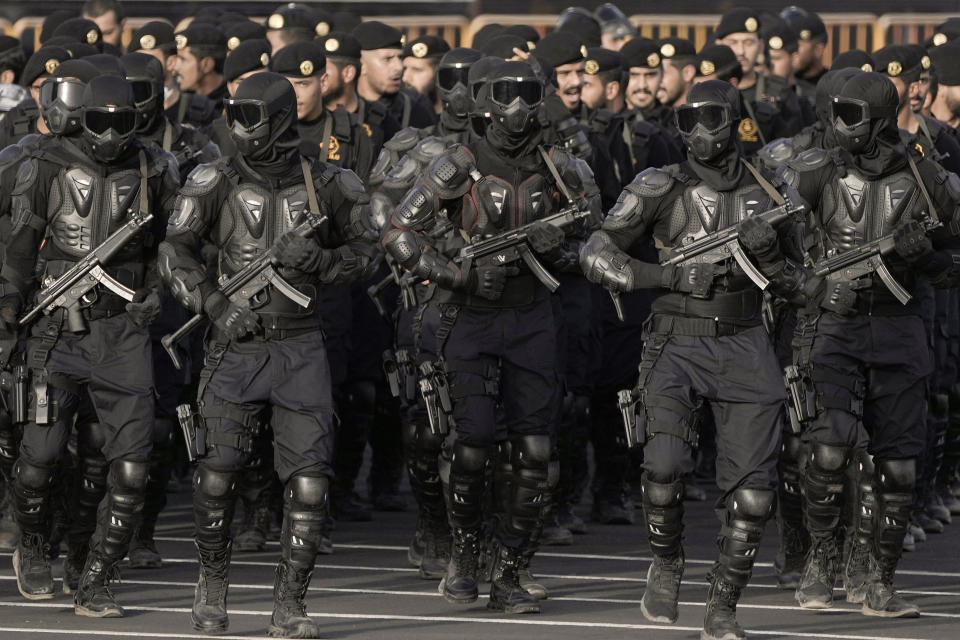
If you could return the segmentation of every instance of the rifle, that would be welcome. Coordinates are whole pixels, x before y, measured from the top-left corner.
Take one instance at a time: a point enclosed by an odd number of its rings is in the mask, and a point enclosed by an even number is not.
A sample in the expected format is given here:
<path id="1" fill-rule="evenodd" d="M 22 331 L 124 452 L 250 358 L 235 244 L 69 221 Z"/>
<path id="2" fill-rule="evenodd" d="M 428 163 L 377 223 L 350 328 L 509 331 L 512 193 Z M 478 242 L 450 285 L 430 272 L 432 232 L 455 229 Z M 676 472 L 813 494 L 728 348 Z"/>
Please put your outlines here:
<path id="1" fill-rule="evenodd" d="M 581 210 L 577 205 L 572 205 L 554 214 L 500 234 L 473 242 L 462 247 L 453 260 L 462 265 L 464 272 L 468 272 L 473 263 L 497 265 L 503 266 L 522 260 L 530 269 L 538 280 L 553 293 L 559 288 L 560 283 L 535 256 L 527 240 L 530 228 L 535 224 L 546 223 L 559 228 L 565 228 L 592 215 L 591 210 Z"/>
<path id="2" fill-rule="evenodd" d="M 231 276 L 225 279 L 218 290 L 234 305 L 249 307 L 252 300 L 262 291 L 272 284 L 280 293 L 303 308 L 308 308 L 312 301 L 310 297 L 303 294 L 288 283 L 278 274 L 275 268 L 278 264 L 277 249 L 275 244 Z M 163 336 L 161 343 L 171 359 L 176 369 L 182 369 L 182 364 L 176 352 L 176 345 L 186 336 L 202 323 L 206 316 L 204 312 L 198 312 L 186 323 L 173 333 Z M 321 227 L 327 218 L 318 214 L 308 213 L 306 220 L 293 230 L 295 234 L 306 237 Z"/>
<path id="3" fill-rule="evenodd" d="M 82 332 L 87 329 L 85 321 L 81 313 L 80 303 L 89 292 L 99 284 L 128 301 L 133 301 L 135 292 L 117 281 L 103 270 L 102 264 L 108 261 L 121 249 L 146 225 L 152 221 L 154 215 L 137 213 L 132 215 L 130 221 L 116 231 L 67 271 L 55 279 L 49 278 L 37 296 L 37 304 L 18 321 L 21 327 L 29 323 L 42 313 L 48 314 L 57 308 L 66 308 L 68 330 L 72 332 Z"/>
<path id="4" fill-rule="evenodd" d="M 817 261 L 814 266 L 816 276 L 825 277 L 829 280 L 853 280 L 875 272 L 890 292 L 904 305 L 912 299 L 912 295 L 895 279 L 881 257 L 895 250 L 894 233 L 886 235 L 839 254 Z M 927 217 L 919 221 L 925 231 L 929 232 L 941 226 L 940 222 Z"/>
<path id="5" fill-rule="evenodd" d="M 733 225 L 672 249 L 670 255 L 662 262 L 660 266 L 678 266 L 697 263 L 718 263 L 731 258 L 735 259 L 748 277 L 763 291 L 770 284 L 767 279 L 745 254 L 738 241 L 739 235 L 738 225 Z M 774 227 L 789 218 L 800 219 L 806 209 L 805 205 L 796 205 L 788 202 L 756 215 Z"/>

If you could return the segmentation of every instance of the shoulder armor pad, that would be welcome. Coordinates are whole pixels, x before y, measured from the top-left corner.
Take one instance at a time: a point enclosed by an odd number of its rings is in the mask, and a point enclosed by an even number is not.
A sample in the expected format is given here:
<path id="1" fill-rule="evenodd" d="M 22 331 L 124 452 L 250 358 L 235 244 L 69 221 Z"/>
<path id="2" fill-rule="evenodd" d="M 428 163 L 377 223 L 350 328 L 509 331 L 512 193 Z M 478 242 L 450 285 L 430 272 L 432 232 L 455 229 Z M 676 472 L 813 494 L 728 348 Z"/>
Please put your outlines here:
<path id="1" fill-rule="evenodd" d="M 641 197 L 657 197 L 666 194 L 672 186 L 674 178 L 669 172 L 662 169 L 652 167 L 645 170 L 634 179 L 628 186 Z"/>
<path id="2" fill-rule="evenodd" d="M 338 186 L 345 197 L 350 200 L 356 202 L 366 202 L 368 198 L 363 182 L 352 170 L 346 169 L 340 169 L 336 174 Z"/>
<path id="3" fill-rule="evenodd" d="M 412 154 L 425 161 L 428 161 L 442 154 L 447 148 L 447 143 L 442 138 L 435 136 L 428 136 L 419 141 L 411 152 Z"/>
<path id="4" fill-rule="evenodd" d="M 220 177 L 222 167 L 220 162 L 214 162 L 215 163 L 200 164 L 192 170 L 182 188 L 183 195 L 198 196 L 212 191 Z"/>
<path id="5" fill-rule="evenodd" d="M 36 181 L 39 172 L 38 159 L 32 156 L 32 155 L 21 162 L 17 171 L 15 187 L 12 192 L 14 194 L 25 193 L 31 189 Z"/>
<path id="6" fill-rule="evenodd" d="M 794 139 L 790 138 L 779 138 L 767 144 L 758 152 L 758 156 L 765 166 L 775 169 L 787 161 L 794 157 Z"/>
<path id="7" fill-rule="evenodd" d="M 10 145 L 0 150 L 0 171 L 4 171 L 8 166 L 20 161 L 27 155 L 22 145 L 22 140 L 21 143 Z"/>
<path id="8" fill-rule="evenodd" d="M 463 145 L 454 145 L 452 148 L 432 162 L 425 174 L 424 180 L 437 194 L 441 199 L 452 199 L 464 195 L 469 189 L 472 183 L 471 173 L 476 172 L 475 163 L 472 153 Z"/>
<path id="9" fill-rule="evenodd" d="M 814 148 L 805 151 L 796 156 L 794 164 L 797 169 L 801 170 L 817 168 L 826 165 L 832 161 L 830 156 L 825 150 L 818 148 Z"/>
<path id="10" fill-rule="evenodd" d="M 398 226 L 409 228 L 425 224 L 432 218 L 436 205 L 435 197 L 425 185 L 418 184 L 404 197 L 394 213 L 395 221 Z"/>
<path id="11" fill-rule="evenodd" d="M 419 131 L 413 127 L 407 127 L 397 132 L 389 141 L 384 143 L 384 146 L 392 151 L 396 151 L 402 153 L 414 148 L 420 139 Z"/>

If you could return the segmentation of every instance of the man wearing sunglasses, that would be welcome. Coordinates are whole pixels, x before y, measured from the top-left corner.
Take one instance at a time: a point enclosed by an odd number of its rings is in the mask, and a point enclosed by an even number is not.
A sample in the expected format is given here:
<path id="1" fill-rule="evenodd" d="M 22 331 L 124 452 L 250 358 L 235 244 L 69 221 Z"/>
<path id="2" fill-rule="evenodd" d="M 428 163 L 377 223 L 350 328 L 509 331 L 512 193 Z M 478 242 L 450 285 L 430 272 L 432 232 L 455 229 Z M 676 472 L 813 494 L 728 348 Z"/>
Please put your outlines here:
<path id="1" fill-rule="evenodd" d="M 382 235 L 383 244 L 403 268 L 438 285 L 437 301 L 455 317 L 442 350 L 448 376 L 456 434 L 450 448 L 448 515 L 453 531 L 453 555 L 442 585 L 444 598 L 456 604 L 476 601 L 486 468 L 490 447 L 495 443 L 499 403 L 512 454 L 506 514 L 497 526 L 498 553 L 494 563 L 489 608 L 510 613 L 539 612 L 539 602 L 520 585 L 518 571 L 533 534 L 541 524 L 549 485 L 550 429 L 558 399 L 555 322 L 549 292 L 527 269 L 493 264 L 462 265 L 442 254 L 431 234 L 443 215 L 472 240 L 494 235 L 531 222 L 530 246 L 555 272 L 576 266 L 563 229 L 536 220 L 574 204 L 592 211 L 599 207 L 596 188 L 586 164 L 559 150 L 541 146 L 543 133 L 536 116 L 545 89 L 528 63 L 506 60 L 489 71 L 476 108 L 491 113 L 483 140 L 455 146 L 434 161 L 394 212 Z"/>
<path id="2" fill-rule="evenodd" d="M 4 334 L 11 335 L 27 302 L 38 285 L 64 273 L 138 213 L 154 215 L 153 225 L 148 225 L 102 267 L 112 279 L 133 292 L 131 301 L 100 285 L 78 301 L 75 310 L 82 320 L 64 326 L 65 309 L 56 308 L 32 325 L 27 350 L 33 388 L 30 420 L 25 424 L 15 474 L 16 511 L 21 536 L 14 562 L 21 593 L 29 599 L 53 598 L 53 583 L 46 554 L 51 475 L 62 454 L 84 389 L 96 409 L 99 442 L 85 442 L 107 464 L 106 496 L 98 507 L 86 503 L 96 524 L 74 596 L 76 614 L 93 617 L 118 617 L 124 614 L 108 587 L 119 561 L 125 556 L 143 504 L 154 423 L 153 379 L 147 326 L 159 312 L 156 248 L 175 198 L 178 181 L 172 157 L 136 140 L 137 118 L 131 86 L 121 77 L 98 75 L 79 88 L 69 77 L 91 72 L 80 69 L 64 71 L 64 81 L 42 85 L 41 94 L 52 127 L 81 128 L 82 136 L 61 136 L 22 163 L 13 192 L 14 227 L 5 254 L 1 275 L 5 294 L 0 300 Z M 38 258 L 43 258 L 45 272 L 39 283 L 33 275 Z"/>
<path id="3" fill-rule="evenodd" d="M 653 237 L 664 260 L 675 248 L 772 208 L 784 199 L 746 163 L 735 133 L 744 114 L 739 92 L 729 83 L 713 80 L 696 84 L 676 112 L 677 125 L 687 147 L 687 162 L 641 173 L 624 191 L 599 230 L 593 234 L 580 252 L 581 265 L 588 278 L 615 292 L 625 293 L 642 288 L 654 289 L 651 317 L 648 321 L 638 383 L 632 394 L 641 403 L 636 415 L 644 456 L 641 486 L 650 547 L 654 557 L 640 611 L 653 622 L 675 623 L 684 559 L 682 544 L 684 475 L 692 472 L 698 436 L 697 416 L 705 403 L 712 409 L 717 435 L 717 483 L 723 493 L 720 510 L 719 558 L 712 569 L 702 639 L 709 640 L 745 638 L 736 618 L 736 604 L 750 577 L 764 526 L 773 509 L 782 404 L 785 394 L 776 357 L 761 321 L 762 293 L 732 260 L 676 266 L 647 262 L 628 253 L 640 240 Z"/>
<path id="4" fill-rule="evenodd" d="M 891 278 L 912 293 L 921 277 L 937 288 L 955 287 L 958 281 L 956 233 L 960 211 L 960 179 L 903 145 L 897 125 L 899 98 L 895 85 L 882 75 L 866 71 L 849 78 L 832 102 L 833 130 L 839 149 L 831 153 L 814 148 L 786 164 L 778 171 L 778 181 L 796 190 L 810 207 L 808 247 L 813 261 L 844 254 L 880 237 L 893 237 L 893 249 L 883 258 L 888 274 L 842 271 L 807 291 L 805 311 L 799 316 L 794 337 L 794 361 L 802 373 L 806 393 L 815 399 L 815 408 L 803 431 L 812 448 L 803 479 L 804 514 L 812 542 L 795 597 L 803 608 L 829 608 L 839 563 L 836 535 L 841 512 L 843 479 L 863 427 L 869 436 L 868 452 L 875 468 L 872 485 L 873 507 L 856 520 L 856 536 L 867 542 L 861 550 L 870 566 L 858 585 L 846 580 L 847 601 L 863 603 L 863 615 L 886 617 L 916 617 L 920 609 L 893 591 L 893 576 L 901 554 L 917 480 L 916 460 L 926 447 L 925 388 L 931 365 L 919 303 L 912 297 L 897 299 L 887 284 Z M 766 272 L 784 268 L 770 231 L 759 228 L 743 242 Z M 929 232 L 920 222 L 940 221 L 941 227 Z"/>
<path id="5" fill-rule="evenodd" d="M 226 116 L 238 154 L 197 168 L 184 185 L 160 252 L 160 272 L 177 299 L 193 313 L 204 312 L 212 322 L 198 394 L 205 443 L 197 445 L 198 465 L 193 503 L 200 571 L 191 617 L 193 629 L 207 633 L 224 632 L 228 626 L 226 602 L 231 551 L 230 523 L 237 494 L 238 478 L 250 456 L 261 415 L 268 409 L 275 443 L 275 464 L 284 495 L 280 561 L 276 573 L 270 636 L 317 638 L 320 629 L 306 614 L 303 603 L 317 555 L 326 507 L 331 465 L 334 414 L 329 369 L 317 301 L 318 291 L 325 283 L 344 282 L 366 277 L 375 251 L 375 232 L 368 232 L 369 210 L 362 182 L 353 173 L 322 161 L 314 154 L 306 155 L 296 132 L 297 96 L 287 77 L 263 71 L 246 78 L 226 104 Z M 248 299 L 230 299 L 217 287 L 221 277 L 230 277 L 266 251 L 275 252 L 277 281 Z M 218 247 L 217 269 L 208 269 L 198 258 L 202 245 Z"/>

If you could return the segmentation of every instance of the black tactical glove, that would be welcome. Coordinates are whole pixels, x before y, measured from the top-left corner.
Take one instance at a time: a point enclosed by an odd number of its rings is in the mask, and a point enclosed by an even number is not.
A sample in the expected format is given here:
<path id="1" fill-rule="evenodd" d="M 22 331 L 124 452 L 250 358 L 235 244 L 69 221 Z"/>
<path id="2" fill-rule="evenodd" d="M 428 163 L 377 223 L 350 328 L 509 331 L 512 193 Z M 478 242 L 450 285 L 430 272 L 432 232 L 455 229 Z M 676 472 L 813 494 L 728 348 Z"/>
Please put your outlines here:
<path id="1" fill-rule="evenodd" d="M 208 316 L 220 331 L 230 340 L 238 339 L 254 333 L 258 330 L 260 324 L 259 317 L 256 313 L 247 307 L 238 306 L 232 303 L 220 292 L 213 292 L 204 303 L 204 309 Z"/>
<path id="2" fill-rule="evenodd" d="M 704 299 L 710 297 L 713 282 L 716 276 L 724 271 L 712 263 L 696 263 L 682 266 L 668 266 L 664 267 L 662 282 L 665 288 L 682 293 L 689 293 L 691 297 Z"/>
<path id="3" fill-rule="evenodd" d="M 836 280 L 824 279 L 818 287 L 818 291 L 815 295 L 819 300 L 819 306 L 824 309 L 840 315 L 855 315 L 857 307 L 857 291 L 869 288 L 871 283 L 868 279 L 850 280 Z"/>
<path id="4" fill-rule="evenodd" d="M 895 251 L 909 264 L 920 267 L 924 266 L 935 254 L 931 241 L 923 227 L 916 221 L 911 220 L 898 227 L 894 233 Z"/>
<path id="5" fill-rule="evenodd" d="M 738 225 L 739 243 L 762 264 L 773 264 L 780 258 L 778 247 L 778 238 L 777 233 L 769 223 L 758 217 L 748 217 Z"/>
<path id="6" fill-rule="evenodd" d="M 145 327 L 154 321 L 159 314 L 161 305 L 159 296 L 153 289 L 141 289 L 136 292 L 132 301 L 126 304 L 125 308 L 134 324 L 139 327 Z"/>
<path id="7" fill-rule="evenodd" d="M 528 241 L 535 252 L 539 254 L 545 254 L 560 247 L 565 237 L 564 231 L 560 228 L 543 221 L 537 221 L 532 224 L 528 231 Z"/>
<path id="8" fill-rule="evenodd" d="M 503 293 L 508 277 L 518 275 L 519 269 L 514 266 L 480 266 L 472 269 L 467 280 L 467 290 L 471 293 L 491 301 L 499 300 Z"/>
<path id="9" fill-rule="evenodd" d="M 279 238 L 276 242 L 277 259 L 283 266 L 310 273 L 315 272 L 320 266 L 323 261 L 323 249 L 314 238 L 301 236 L 292 230 Z"/>

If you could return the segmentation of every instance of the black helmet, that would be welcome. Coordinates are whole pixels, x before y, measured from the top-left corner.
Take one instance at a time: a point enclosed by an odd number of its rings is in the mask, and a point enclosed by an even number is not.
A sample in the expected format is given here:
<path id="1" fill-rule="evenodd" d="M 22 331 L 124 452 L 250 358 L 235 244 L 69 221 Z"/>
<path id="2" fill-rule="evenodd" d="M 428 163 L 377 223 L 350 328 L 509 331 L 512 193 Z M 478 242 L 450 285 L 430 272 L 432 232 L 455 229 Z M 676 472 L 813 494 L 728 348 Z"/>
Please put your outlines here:
<path id="1" fill-rule="evenodd" d="M 80 130 L 84 90 L 88 82 L 100 73 L 91 63 L 81 60 L 67 60 L 58 66 L 55 72 L 42 83 L 40 88 L 39 105 L 43 118 L 51 132 L 56 135 L 69 135 Z"/>
<path id="2" fill-rule="evenodd" d="M 152 131 L 158 122 L 163 116 L 163 102 L 164 68 L 158 59 L 151 55 L 137 52 L 125 54 L 120 59 L 125 71 L 125 77 L 131 85 L 134 95 L 135 107 L 140 117 L 140 122 L 136 130 L 141 133 Z"/>
<path id="3" fill-rule="evenodd" d="M 271 154 L 271 148 L 295 123 L 297 117 L 296 96 L 292 85 L 284 76 L 271 72 L 261 72 L 248 77 L 239 86 L 234 97 L 225 100 L 227 121 L 230 135 L 242 156 L 254 159 Z"/>
<path id="4" fill-rule="evenodd" d="M 132 88 L 124 78 L 110 75 L 98 75 L 86 85 L 83 96 L 82 118 L 83 136 L 91 148 L 94 156 L 99 161 L 109 163 L 121 157 L 134 140 L 137 121 L 137 113 L 135 109 Z"/>
<path id="5" fill-rule="evenodd" d="M 676 110 L 676 123 L 681 136 L 691 155 L 701 162 L 707 162 L 719 156 L 730 147 L 734 140 L 741 115 L 741 99 L 738 90 L 727 82 L 719 80 L 710 80 L 694 85 L 688 95 L 688 102 Z"/>
<path id="6" fill-rule="evenodd" d="M 456 48 L 445 53 L 438 64 L 437 73 L 437 93 L 443 106 L 444 111 L 457 118 L 464 118 L 468 117 L 473 108 L 473 97 L 470 90 L 469 77 L 469 71 L 473 64 L 481 59 L 482 55 L 479 51 L 467 48 Z"/>
<path id="7" fill-rule="evenodd" d="M 838 145 L 850 152 L 855 154 L 867 149 L 885 129 L 892 128 L 896 131 L 899 102 L 899 95 L 893 83 L 883 75 L 873 72 L 862 72 L 856 74 L 846 82 L 832 101 L 832 120 L 835 134 Z"/>
<path id="8" fill-rule="evenodd" d="M 490 71 L 486 84 L 486 102 L 491 114 L 491 125 L 501 129 L 509 135 L 519 135 L 527 132 L 535 120 L 535 114 L 544 97 L 544 87 L 529 64 L 521 61 L 506 61 Z"/>

